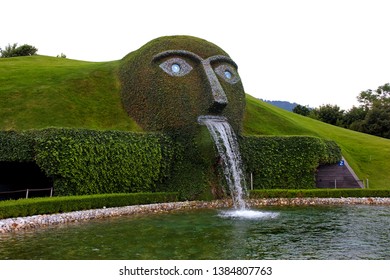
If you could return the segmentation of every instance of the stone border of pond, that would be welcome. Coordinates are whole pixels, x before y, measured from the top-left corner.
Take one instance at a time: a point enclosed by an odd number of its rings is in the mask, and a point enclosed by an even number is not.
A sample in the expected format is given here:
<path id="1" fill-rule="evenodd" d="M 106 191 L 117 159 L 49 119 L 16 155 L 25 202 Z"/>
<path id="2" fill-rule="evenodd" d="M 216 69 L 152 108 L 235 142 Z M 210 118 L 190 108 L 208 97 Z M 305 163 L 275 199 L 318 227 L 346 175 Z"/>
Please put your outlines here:
<path id="1" fill-rule="evenodd" d="M 232 208 L 232 200 L 215 200 L 213 201 L 191 201 L 167 203 L 129 206 L 86 210 L 46 215 L 37 215 L 25 217 L 10 218 L 0 220 L 0 233 L 8 233 L 34 229 L 56 225 L 113 217 L 138 214 L 160 213 L 184 210 L 197 209 Z M 302 206 L 325 205 L 356 205 L 360 204 L 367 205 L 385 205 L 390 206 L 390 198 L 374 197 L 366 198 L 282 198 L 260 199 L 250 199 L 246 201 L 249 207 L 270 206 Z"/>

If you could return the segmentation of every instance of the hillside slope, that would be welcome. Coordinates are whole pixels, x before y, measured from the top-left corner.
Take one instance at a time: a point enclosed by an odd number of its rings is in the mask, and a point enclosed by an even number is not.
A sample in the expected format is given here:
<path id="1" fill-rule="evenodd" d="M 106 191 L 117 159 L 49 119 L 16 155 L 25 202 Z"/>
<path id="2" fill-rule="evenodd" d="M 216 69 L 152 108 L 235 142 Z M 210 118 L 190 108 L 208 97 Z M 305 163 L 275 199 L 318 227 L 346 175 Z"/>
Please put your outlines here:
<path id="1" fill-rule="evenodd" d="M 390 165 L 390 140 L 345 129 L 340 127 L 334 126 L 278 108 L 247 95 L 247 102 L 246 113 L 244 123 L 244 134 L 273 135 L 311 135 L 333 140 L 337 142 L 342 149 L 342 153 L 359 177 L 361 179 L 369 179 L 369 184 L 370 188 L 390 188 L 390 175 L 389 171 Z"/>
<path id="2" fill-rule="evenodd" d="M 119 65 L 119 61 L 95 63 L 43 56 L 32 56 L 6 59 L 0 59 L 0 130 L 21 130 L 51 127 L 71 127 L 107 130 L 139 131 L 140 129 L 132 119 L 128 117 L 124 110 L 120 99 L 119 84 L 116 74 Z M 334 140 L 339 144 L 345 157 L 361 179 L 369 178 L 370 188 L 390 188 L 390 140 L 348 130 L 327 124 L 283 110 L 247 95 L 247 103 L 244 124 L 244 133 L 250 135 L 311 135 Z"/>
<path id="3" fill-rule="evenodd" d="M 34 128 L 59 127 L 71 127 L 100 129 L 137 130 L 137 126 L 127 115 L 122 107 L 119 94 L 119 85 L 115 73 L 118 66 L 118 61 L 98 63 L 79 61 L 67 59 L 43 56 L 7 58 L 0 59 L 0 130 L 20 130 Z"/>

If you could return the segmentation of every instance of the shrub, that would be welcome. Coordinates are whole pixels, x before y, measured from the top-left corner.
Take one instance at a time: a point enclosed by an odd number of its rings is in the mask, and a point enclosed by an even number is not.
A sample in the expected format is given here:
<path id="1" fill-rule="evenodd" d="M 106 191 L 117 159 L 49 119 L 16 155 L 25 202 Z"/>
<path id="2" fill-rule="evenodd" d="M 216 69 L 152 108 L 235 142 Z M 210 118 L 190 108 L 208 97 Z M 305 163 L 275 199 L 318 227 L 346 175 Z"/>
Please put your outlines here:
<path id="1" fill-rule="evenodd" d="M 176 134 L 142 133 L 135 133 L 112 131 L 99 131 L 80 129 L 50 129 L 20 132 L 0 132 L 0 161 L 17 162 L 35 162 L 47 176 L 53 178 L 55 195 L 82 195 L 104 193 L 179 191 L 181 199 L 210 199 L 212 193 L 214 198 L 224 196 L 222 188 L 224 180 L 216 162 L 217 154 L 212 140 L 205 126 L 199 126 L 199 132 L 195 133 L 196 136 Z M 242 137 L 240 141 L 240 147 L 247 174 L 254 173 L 254 188 L 314 188 L 316 168 L 321 164 L 337 162 L 341 156 L 339 147 L 333 142 L 314 137 Z"/>
<path id="2" fill-rule="evenodd" d="M 38 49 L 33 46 L 26 44 L 19 46 L 16 50 L 15 56 L 28 56 L 35 55 L 37 53 Z"/>
<path id="3" fill-rule="evenodd" d="M 1 50 L 1 57 L 6 58 L 22 56 L 29 56 L 34 55 L 37 53 L 38 49 L 33 46 L 26 44 L 17 47 L 17 43 L 12 44 L 14 45 L 10 45 L 6 46 L 4 50 Z"/>
<path id="4" fill-rule="evenodd" d="M 34 136 L 30 133 L 21 133 L 13 131 L 0 131 L 0 161 L 9 162 L 13 161 L 18 162 L 29 162 L 34 161 L 34 154 L 35 156 L 34 147 Z"/>
<path id="5" fill-rule="evenodd" d="M 170 151 L 169 139 L 159 134 L 147 134 L 110 131 L 101 132 L 90 130 L 80 130 L 54 129 L 43 131 L 37 139 L 36 146 L 36 162 L 49 176 L 54 178 L 54 187 L 57 195 L 73 195 L 107 193 L 156 191 L 157 183 L 162 181 L 165 177 L 169 176 L 169 166 L 171 162 L 169 157 L 173 155 Z M 166 144 L 163 148 L 161 144 L 162 140 Z"/>
<path id="6" fill-rule="evenodd" d="M 154 203 L 173 202 L 178 201 L 177 193 L 148 193 L 126 194 L 120 194 L 87 195 L 79 196 L 56 197 L 48 198 L 38 198 L 2 201 L 0 203 L 0 219 L 3 219 L 13 217 L 37 215 L 42 214 L 50 214 L 66 212 L 100 208 L 107 207 L 118 207 L 131 205 L 150 204 Z"/>
<path id="7" fill-rule="evenodd" d="M 335 142 L 321 139 L 316 137 L 302 136 L 274 137 L 251 137 L 241 137 L 240 146 L 242 155 L 245 165 L 246 173 L 253 173 L 253 182 L 254 188 L 263 188 L 267 189 L 274 188 L 291 188 L 298 189 L 315 187 L 315 174 L 316 170 L 320 164 L 328 164 L 335 163 L 341 159 L 341 151 Z"/>
<path id="8" fill-rule="evenodd" d="M 329 198 L 354 197 L 390 197 L 390 190 L 382 190 L 360 189 L 303 189 L 299 190 L 283 189 L 265 189 L 263 190 L 256 190 L 250 191 L 250 198 L 254 199 L 267 198 L 289 198 L 306 197 Z"/>
<path id="9" fill-rule="evenodd" d="M 97 131 L 81 129 L 48 129 L 43 130 L 20 132 L 0 132 L 0 161 L 16 162 L 33 161 L 45 172 L 47 176 L 53 178 L 55 195 L 70 195 L 104 193 L 134 192 L 157 191 L 158 184 L 162 184 L 170 175 L 175 154 L 174 145 L 170 138 L 161 134 L 153 134 L 133 133 L 114 131 Z"/>

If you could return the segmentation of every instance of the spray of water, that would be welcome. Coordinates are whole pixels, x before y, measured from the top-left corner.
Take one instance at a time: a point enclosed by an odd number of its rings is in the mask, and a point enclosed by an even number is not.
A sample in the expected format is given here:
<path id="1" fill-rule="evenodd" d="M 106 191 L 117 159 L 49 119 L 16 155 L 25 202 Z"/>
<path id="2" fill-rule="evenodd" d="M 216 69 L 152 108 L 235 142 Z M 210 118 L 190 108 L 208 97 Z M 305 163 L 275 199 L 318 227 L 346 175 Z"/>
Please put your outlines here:
<path id="1" fill-rule="evenodd" d="M 219 155 L 222 159 L 223 169 L 226 181 L 233 200 L 233 205 L 235 209 L 244 210 L 246 206 L 244 198 L 246 194 L 246 187 L 245 180 L 241 166 L 242 166 L 242 161 L 240 156 L 238 143 L 234 132 L 225 118 L 214 116 L 201 116 L 199 119 L 199 123 L 206 125 L 216 145 Z"/>
<path id="2" fill-rule="evenodd" d="M 231 219 L 244 220 L 266 220 L 278 218 L 279 214 L 278 212 L 264 211 L 246 209 L 244 210 L 230 210 L 220 211 L 218 215 L 219 217 Z"/>

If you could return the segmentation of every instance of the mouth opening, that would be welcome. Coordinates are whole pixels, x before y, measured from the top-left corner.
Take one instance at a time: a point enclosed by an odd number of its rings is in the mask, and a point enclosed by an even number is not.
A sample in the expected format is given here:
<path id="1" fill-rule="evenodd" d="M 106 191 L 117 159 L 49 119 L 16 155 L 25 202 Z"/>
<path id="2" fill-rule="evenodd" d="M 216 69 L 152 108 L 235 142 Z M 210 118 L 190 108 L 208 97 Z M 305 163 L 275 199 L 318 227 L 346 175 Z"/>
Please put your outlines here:
<path id="1" fill-rule="evenodd" d="M 198 117 L 198 123 L 200 124 L 204 124 L 205 121 L 210 120 L 217 122 L 226 122 L 227 120 L 227 118 L 223 116 L 207 115 L 203 115 Z"/>

